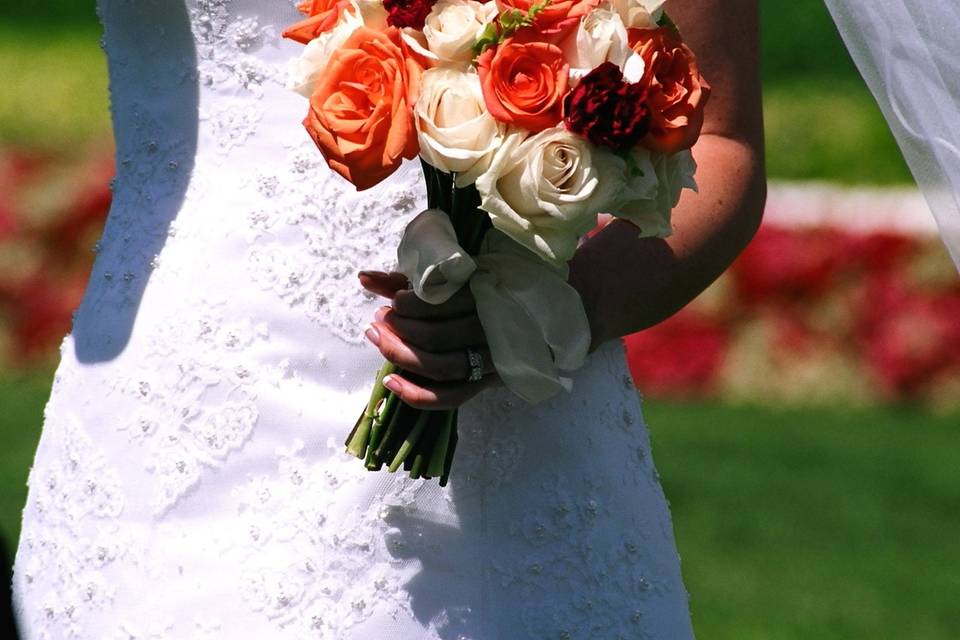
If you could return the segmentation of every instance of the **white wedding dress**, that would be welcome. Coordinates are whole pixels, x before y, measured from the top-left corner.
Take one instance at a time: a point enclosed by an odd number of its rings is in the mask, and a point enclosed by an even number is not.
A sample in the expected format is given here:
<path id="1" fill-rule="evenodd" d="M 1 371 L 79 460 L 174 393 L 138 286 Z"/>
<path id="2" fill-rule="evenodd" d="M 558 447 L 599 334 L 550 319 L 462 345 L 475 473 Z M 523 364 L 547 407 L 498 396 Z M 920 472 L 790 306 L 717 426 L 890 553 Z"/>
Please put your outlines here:
<path id="1" fill-rule="evenodd" d="M 459 445 L 449 486 L 384 472 L 372 473 L 344 453 L 343 440 L 363 407 L 381 358 L 360 336 L 379 302 L 362 292 L 355 275 L 359 269 L 390 267 L 403 224 L 425 206 L 421 173 L 413 162 L 379 187 L 360 194 L 328 170 L 300 125 L 307 103 L 283 87 L 286 62 L 300 47 L 281 39 L 280 30 L 299 16 L 289 0 L 101 0 L 117 148 L 115 198 L 86 296 L 65 341 L 33 469 L 15 570 L 16 607 L 26 639 L 127 639 L 522 640 L 685 640 L 693 637 L 667 505 L 650 456 L 648 437 L 619 343 L 598 350 L 576 375 L 574 392 L 528 407 L 504 390 L 487 391 L 461 410 Z"/>

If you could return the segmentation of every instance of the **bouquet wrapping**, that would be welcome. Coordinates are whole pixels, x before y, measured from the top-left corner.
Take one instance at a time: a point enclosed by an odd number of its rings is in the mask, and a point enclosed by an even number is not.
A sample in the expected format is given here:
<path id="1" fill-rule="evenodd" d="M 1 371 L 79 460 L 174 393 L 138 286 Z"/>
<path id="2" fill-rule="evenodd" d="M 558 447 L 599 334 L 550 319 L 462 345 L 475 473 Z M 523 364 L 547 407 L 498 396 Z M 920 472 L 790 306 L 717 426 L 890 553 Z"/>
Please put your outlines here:
<path id="1" fill-rule="evenodd" d="M 298 7 L 305 17 L 283 34 L 305 45 L 301 56 L 291 62 L 289 86 L 310 100 L 304 126 L 331 168 L 361 190 L 377 185 L 408 160 L 421 157 L 430 207 L 408 225 L 398 250 L 398 267 L 421 300 L 439 305 L 463 287 L 471 287 L 496 372 L 509 389 L 528 402 L 539 402 L 571 386 L 569 374 L 584 362 L 590 343 L 589 326 L 578 294 L 567 282 L 567 265 L 582 238 L 597 225 L 600 212 L 632 222 L 641 236 L 665 237 L 671 233 L 671 214 L 684 188 L 696 189 L 691 148 L 699 137 L 710 87 L 699 71 L 695 57 L 657 0 L 304 0 Z M 404 468 L 413 477 L 448 479 L 457 440 L 455 411 L 420 411 L 403 404 L 381 381 L 397 369 L 388 361 L 379 373 L 369 401 L 345 444 L 371 470 Z"/>

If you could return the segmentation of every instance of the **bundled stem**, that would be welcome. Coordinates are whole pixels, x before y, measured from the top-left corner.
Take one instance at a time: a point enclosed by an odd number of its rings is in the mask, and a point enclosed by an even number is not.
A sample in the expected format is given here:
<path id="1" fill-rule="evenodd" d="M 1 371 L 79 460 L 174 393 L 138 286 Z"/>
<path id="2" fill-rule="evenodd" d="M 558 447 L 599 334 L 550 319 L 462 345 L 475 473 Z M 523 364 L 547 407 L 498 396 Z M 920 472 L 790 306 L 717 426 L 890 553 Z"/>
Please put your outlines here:
<path id="1" fill-rule="evenodd" d="M 364 461 L 365 467 L 370 470 L 381 470 L 386 463 L 390 472 L 397 472 L 401 466 L 414 478 L 438 478 L 442 487 L 447 483 L 458 438 L 456 410 L 430 411 L 415 409 L 402 403 L 397 396 L 383 386 L 383 380 L 387 375 L 403 373 L 396 365 L 387 361 L 379 371 L 367 405 L 344 444 L 350 454 Z M 455 186 L 455 176 L 441 172 L 423 162 L 429 208 L 442 210 L 449 216 L 461 246 L 473 255 L 478 254 L 484 235 L 491 225 L 489 216 L 480 209 L 480 198 L 474 186 L 460 189 Z"/>

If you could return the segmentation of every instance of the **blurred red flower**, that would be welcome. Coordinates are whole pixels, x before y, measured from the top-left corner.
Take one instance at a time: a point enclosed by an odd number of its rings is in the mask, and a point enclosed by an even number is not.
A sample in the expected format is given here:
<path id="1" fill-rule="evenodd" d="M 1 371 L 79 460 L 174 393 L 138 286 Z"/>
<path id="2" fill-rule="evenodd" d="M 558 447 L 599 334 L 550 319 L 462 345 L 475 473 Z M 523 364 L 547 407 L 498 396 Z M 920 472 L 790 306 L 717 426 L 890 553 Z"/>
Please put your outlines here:
<path id="1" fill-rule="evenodd" d="M 709 393 L 722 364 L 726 351 L 729 337 L 727 328 L 692 310 L 685 309 L 663 323 L 641 332 L 627 336 L 624 340 L 627 350 L 629 367 L 637 387 L 653 395 L 685 395 Z"/>

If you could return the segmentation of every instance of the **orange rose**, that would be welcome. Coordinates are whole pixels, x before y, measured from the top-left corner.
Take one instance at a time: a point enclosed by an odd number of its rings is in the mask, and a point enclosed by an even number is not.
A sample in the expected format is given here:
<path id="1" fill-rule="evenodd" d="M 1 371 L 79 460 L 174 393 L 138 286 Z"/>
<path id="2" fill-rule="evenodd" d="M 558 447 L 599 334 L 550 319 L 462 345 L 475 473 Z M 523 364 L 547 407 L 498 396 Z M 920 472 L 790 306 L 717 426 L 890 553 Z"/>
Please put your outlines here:
<path id="1" fill-rule="evenodd" d="M 692 147 L 699 137 L 704 118 L 704 109 L 712 89 L 699 72 L 695 55 L 682 41 L 676 31 L 670 28 L 630 29 L 629 42 L 632 49 L 642 57 L 646 66 L 643 81 L 649 85 L 648 100 L 651 111 L 650 131 L 643 140 L 643 145 L 652 150 L 670 154 Z"/>
<path id="2" fill-rule="evenodd" d="M 579 23 L 581 18 L 587 14 L 599 4 L 600 0 L 553 0 L 536 16 L 534 27 L 545 36 L 556 36 L 550 40 L 556 41 Z M 496 0 L 497 4 L 501 11 L 516 9 L 526 13 L 535 5 L 543 0 Z"/>
<path id="3" fill-rule="evenodd" d="M 395 171 L 404 159 L 414 159 L 419 151 L 412 109 L 418 95 L 423 67 L 411 56 L 407 55 L 399 30 L 392 27 L 383 32 L 360 26 L 330 58 L 326 71 L 318 80 L 310 101 L 310 110 L 304 125 L 330 166 L 361 190 L 374 186 Z"/>
<path id="4" fill-rule="evenodd" d="M 337 23 L 343 11 L 350 7 L 350 0 L 303 0 L 297 7 L 307 18 L 287 28 L 283 33 L 283 37 L 291 39 L 301 43 L 306 44 L 323 33 L 333 28 Z"/>
<path id="5" fill-rule="evenodd" d="M 495 48 L 486 49 L 478 61 L 478 69 L 485 103 L 489 112 L 499 121 L 516 125 L 535 133 L 557 124 L 562 118 L 563 100 L 567 92 L 569 68 L 560 49 L 554 45 L 542 42 L 521 43 L 508 39 Z"/>

